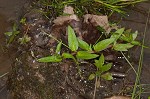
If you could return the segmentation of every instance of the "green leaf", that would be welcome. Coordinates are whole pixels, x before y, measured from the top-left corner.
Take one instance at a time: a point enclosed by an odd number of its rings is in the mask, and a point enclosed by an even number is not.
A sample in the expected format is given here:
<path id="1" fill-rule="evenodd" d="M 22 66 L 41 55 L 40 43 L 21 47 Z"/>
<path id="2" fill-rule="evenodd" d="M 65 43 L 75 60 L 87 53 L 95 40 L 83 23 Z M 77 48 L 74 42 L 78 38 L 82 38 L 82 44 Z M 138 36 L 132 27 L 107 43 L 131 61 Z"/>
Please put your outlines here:
<path id="1" fill-rule="evenodd" d="M 63 58 L 68 59 L 66 58 L 72 59 L 76 62 L 77 62 L 75 58 L 72 54 L 68 53 L 63 53 L 62 56 Z"/>
<path id="2" fill-rule="evenodd" d="M 8 36 L 10 36 L 14 33 L 12 32 L 5 32 L 4 34 Z"/>
<path id="3" fill-rule="evenodd" d="M 25 44 L 31 40 L 31 36 L 30 38 L 26 33 L 22 38 L 19 38 L 19 42 L 22 44 Z"/>
<path id="4" fill-rule="evenodd" d="M 104 55 L 102 53 L 99 59 L 100 60 L 95 60 L 95 61 L 94 65 L 98 68 L 101 68 L 103 65 L 105 60 L 104 59 Z"/>
<path id="5" fill-rule="evenodd" d="M 113 46 L 114 50 L 119 51 L 128 51 L 128 49 L 133 47 L 135 45 L 133 45 L 129 43 L 125 44 L 116 44 Z"/>
<path id="6" fill-rule="evenodd" d="M 60 41 L 56 48 L 56 54 L 60 54 L 62 44 L 62 40 L 61 43 Z"/>
<path id="7" fill-rule="evenodd" d="M 13 31 L 17 31 L 17 27 L 18 28 L 16 23 L 14 23 L 13 27 Z"/>
<path id="8" fill-rule="evenodd" d="M 94 79 L 96 75 L 94 74 L 90 74 L 90 75 L 88 79 L 89 80 L 93 80 Z"/>
<path id="9" fill-rule="evenodd" d="M 23 17 L 20 21 L 21 24 L 25 24 L 26 22 L 26 18 Z"/>
<path id="10" fill-rule="evenodd" d="M 40 62 L 61 62 L 62 60 L 61 56 L 57 55 L 52 55 L 54 56 L 49 56 L 41 58 L 36 61 Z"/>
<path id="11" fill-rule="evenodd" d="M 82 50 L 83 49 L 88 51 L 91 50 L 89 44 L 79 38 L 78 39 L 79 46 Z"/>
<path id="12" fill-rule="evenodd" d="M 77 51 L 78 47 L 78 41 L 74 31 L 69 25 L 68 28 L 68 45 L 72 52 L 73 51 Z"/>
<path id="13" fill-rule="evenodd" d="M 102 77 L 102 78 L 106 80 L 113 80 L 112 74 L 110 73 L 106 73 L 100 76 Z"/>
<path id="14" fill-rule="evenodd" d="M 129 29 L 125 31 L 124 32 L 119 39 L 123 40 L 124 41 L 130 42 L 133 41 L 133 37 L 131 31 L 131 29 Z"/>
<path id="15" fill-rule="evenodd" d="M 140 46 L 142 44 L 138 41 L 132 41 L 131 44 Z"/>
<path id="16" fill-rule="evenodd" d="M 101 51 L 107 48 L 110 44 L 114 42 L 114 38 L 109 38 L 111 39 L 106 39 L 99 42 L 94 46 L 94 50 L 97 51 Z"/>
<path id="17" fill-rule="evenodd" d="M 132 33 L 132 40 L 135 40 L 137 38 L 138 32 L 139 31 L 134 31 L 136 32 Z"/>
<path id="18" fill-rule="evenodd" d="M 98 70 L 98 71 L 95 72 L 95 75 L 99 77 L 100 75 L 101 77 L 102 72 Z"/>
<path id="19" fill-rule="evenodd" d="M 118 29 L 115 33 L 112 34 L 110 38 L 114 38 L 116 42 L 123 33 L 124 32 L 124 28 L 120 28 L 122 29 Z"/>
<path id="20" fill-rule="evenodd" d="M 92 54 L 86 51 L 78 51 L 76 57 L 80 59 L 93 59 L 99 56 L 100 55 L 94 54 Z"/>
<path id="21" fill-rule="evenodd" d="M 148 99 L 150 99 L 150 96 L 148 96 Z"/>
<path id="22" fill-rule="evenodd" d="M 9 44 L 13 41 L 16 36 L 16 35 L 20 33 L 20 31 L 13 31 L 11 36 L 10 37 L 8 41 L 8 45 Z"/>
<path id="23" fill-rule="evenodd" d="M 132 41 L 132 38 L 126 35 L 122 34 L 122 35 L 119 39 L 123 41 L 130 42 Z"/>
<path id="24" fill-rule="evenodd" d="M 104 65 L 101 67 L 100 68 L 101 73 L 105 72 L 111 69 L 112 65 L 112 63 L 107 63 L 109 64 Z"/>

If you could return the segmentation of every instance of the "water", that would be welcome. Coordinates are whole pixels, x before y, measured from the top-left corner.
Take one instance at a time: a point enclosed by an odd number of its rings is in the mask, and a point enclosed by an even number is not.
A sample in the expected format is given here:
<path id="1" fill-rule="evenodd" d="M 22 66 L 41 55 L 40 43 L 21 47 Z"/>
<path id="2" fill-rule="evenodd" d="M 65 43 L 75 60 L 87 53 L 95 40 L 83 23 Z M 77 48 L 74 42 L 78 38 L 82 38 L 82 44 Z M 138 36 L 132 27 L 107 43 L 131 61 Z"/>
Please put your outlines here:
<path id="1" fill-rule="evenodd" d="M 10 25 L 6 20 L 4 16 L 0 15 L 0 75 L 4 74 L 5 72 L 9 71 L 10 67 L 10 63 L 9 56 L 4 52 L 6 52 L 4 47 L 5 43 L 5 35 L 4 37 L 3 33 L 6 32 L 8 27 L 10 27 Z"/>
<path id="2" fill-rule="evenodd" d="M 27 1 L 29 0 L 0 0 L 0 76 L 1 76 L 6 73 L 8 73 L 11 69 L 11 63 L 12 63 L 11 59 L 13 56 L 15 52 L 15 51 L 10 49 L 9 52 L 8 54 L 8 52 L 5 47 L 4 47 L 6 43 L 5 44 L 6 39 L 4 33 L 7 31 L 11 30 L 12 24 L 15 21 L 17 21 L 22 13 L 23 9 L 23 5 L 27 4 Z M 8 94 L 6 93 L 8 93 L 6 89 L 6 86 L 4 85 L 6 81 L 6 75 L 5 77 L 1 77 L 0 80 L 0 99 L 8 99 Z"/>
<path id="3" fill-rule="evenodd" d="M 127 28 L 130 28 L 135 31 L 136 30 L 140 31 L 139 32 L 139 36 L 138 38 L 142 40 L 143 38 L 143 34 L 145 30 L 146 24 L 146 22 L 147 24 L 148 22 L 147 27 L 145 34 L 145 44 L 143 44 L 149 47 L 150 47 L 150 16 L 148 19 L 148 15 L 150 8 L 150 2 L 146 2 L 148 3 L 142 3 L 137 5 L 135 8 L 131 9 L 130 8 L 129 16 L 124 19 L 123 20 L 121 24 Z M 145 47 L 144 51 L 143 66 L 141 76 L 141 83 L 143 84 L 149 84 L 150 82 L 150 63 L 149 65 L 150 59 L 150 49 L 146 49 Z M 138 65 L 139 58 L 140 54 L 140 47 L 135 48 L 132 52 L 134 54 L 131 54 L 133 58 L 133 59 L 135 62 L 134 67 L 135 65 L 135 69 L 137 69 Z M 146 99 L 149 95 L 150 97 L 150 86 L 148 85 L 147 86 L 143 86 L 143 87 L 147 87 L 148 88 L 147 91 L 143 91 L 145 92 L 147 93 L 143 93 L 144 99 Z M 132 70 L 129 76 L 128 76 L 130 81 L 135 81 L 135 74 Z"/>

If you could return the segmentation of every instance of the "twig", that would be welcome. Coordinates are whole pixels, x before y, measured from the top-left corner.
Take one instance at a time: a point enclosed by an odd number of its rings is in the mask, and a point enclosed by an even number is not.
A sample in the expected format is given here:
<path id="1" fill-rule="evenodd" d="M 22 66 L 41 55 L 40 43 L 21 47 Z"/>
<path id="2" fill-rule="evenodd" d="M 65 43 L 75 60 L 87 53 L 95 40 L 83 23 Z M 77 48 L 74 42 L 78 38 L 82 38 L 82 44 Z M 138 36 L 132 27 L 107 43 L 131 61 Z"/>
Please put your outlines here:
<path id="1" fill-rule="evenodd" d="M 93 97 L 92 99 L 95 99 L 97 87 L 97 77 L 96 75 L 95 84 L 95 85 Z"/>
<path id="2" fill-rule="evenodd" d="M 7 75 L 9 72 L 5 72 L 7 73 L 2 74 L 0 77 L 1 78 Z"/>

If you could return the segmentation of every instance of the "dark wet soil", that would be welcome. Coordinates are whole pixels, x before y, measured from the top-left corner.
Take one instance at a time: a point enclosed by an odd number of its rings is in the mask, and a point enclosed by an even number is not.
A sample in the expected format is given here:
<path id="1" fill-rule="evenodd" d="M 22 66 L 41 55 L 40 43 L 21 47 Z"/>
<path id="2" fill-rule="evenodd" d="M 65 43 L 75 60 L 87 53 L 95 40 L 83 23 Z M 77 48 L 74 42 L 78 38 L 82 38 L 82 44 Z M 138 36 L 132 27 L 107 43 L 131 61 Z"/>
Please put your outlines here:
<path id="1" fill-rule="evenodd" d="M 138 4 L 134 9 L 133 7 L 129 13 L 129 16 L 123 19 L 122 23 L 121 21 L 122 26 L 124 26 L 128 28 L 130 28 L 134 30 L 138 30 L 139 32 L 139 39 L 143 40 L 143 34 L 145 30 L 146 24 L 147 22 L 147 26 L 145 34 L 145 43 L 143 43 L 147 46 L 150 46 L 150 33 L 149 35 L 150 31 L 150 18 L 148 18 L 148 14 L 150 9 L 150 2 L 146 2 L 148 3 L 144 3 Z M 143 61 L 143 65 L 142 65 L 143 67 L 141 75 L 141 83 L 144 84 L 143 89 L 145 90 L 142 95 L 144 98 L 142 99 L 146 99 L 149 95 L 150 97 L 150 86 L 149 88 L 150 77 L 149 79 L 150 73 L 149 75 L 150 71 L 149 65 L 150 59 L 150 50 L 146 48 L 144 50 L 143 56 L 144 55 Z M 132 52 L 131 50 L 131 56 L 134 63 L 134 68 L 137 70 L 139 60 L 140 52 L 140 47 L 136 47 Z M 132 70 L 130 70 L 128 75 L 127 78 L 129 82 L 130 83 L 134 81 L 135 81 L 135 75 Z"/>
<path id="2" fill-rule="evenodd" d="M 6 36 L 4 34 L 5 32 L 10 31 L 11 31 L 12 25 L 15 22 L 19 19 L 24 10 L 23 9 L 24 6 L 27 6 L 28 3 L 27 0 L 0 0 L 0 99 L 9 99 L 9 97 L 7 93 L 7 89 L 5 84 L 7 79 L 7 75 L 11 69 L 12 58 L 15 56 L 16 50 L 11 48 L 10 49 L 6 48 Z"/>
<path id="3" fill-rule="evenodd" d="M 123 20 L 121 24 L 126 27 L 128 28 L 132 28 L 134 30 L 138 30 L 139 32 L 139 40 L 142 40 L 143 38 L 143 34 L 145 30 L 146 24 L 146 22 L 147 24 L 148 22 L 147 27 L 145 35 L 145 44 L 146 46 L 150 46 L 150 39 L 149 41 L 150 33 L 149 35 L 150 31 L 150 18 L 148 18 L 148 13 L 150 9 L 150 2 L 146 2 L 148 3 L 143 3 L 139 4 L 134 8 L 130 9 L 129 16 L 124 19 Z M 143 86 L 145 90 L 143 93 L 144 98 L 142 99 L 146 99 L 149 95 L 150 97 L 150 89 L 148 83 L 149 85 L 150 81 L 150 77 L 149 79 L 150 73 L 149 75 L 150 70 L 149 66 L 150 66 L 149 64 L 150 60 L 150 52 L 149 48 L 145 48 L 144 50 L 143 67 L 141 77 L 141 82 L 142 84 L 146 84 L 148 85 Z M 138 64 L 140 53 L 140 47 L 136 47 L 132 52 L 132 55 L 131 53 L 134 62 L 135 68 L 136 70 L 138 66 Z M 129 73 L 128 78 L 129 78 L 129 82 L 131 82 L 135 80 L 134 73 Z"/>

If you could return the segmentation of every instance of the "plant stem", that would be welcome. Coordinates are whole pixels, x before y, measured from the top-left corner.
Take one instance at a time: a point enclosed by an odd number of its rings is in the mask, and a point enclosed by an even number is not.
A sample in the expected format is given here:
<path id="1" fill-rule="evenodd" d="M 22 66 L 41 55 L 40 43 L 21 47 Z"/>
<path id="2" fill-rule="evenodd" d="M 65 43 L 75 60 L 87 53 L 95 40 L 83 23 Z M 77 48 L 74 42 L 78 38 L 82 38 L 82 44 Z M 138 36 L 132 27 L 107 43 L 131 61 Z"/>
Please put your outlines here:
<path id="1" fill-rule="evenodd" d="M 121 50 L 121 53 L 125 59 L 131 67 L 135 73 L 137 77 L 138 74 L 135 69 L 131 63 L 123 53 Z"/>
<path id="2" fill-rule="evenodd" d="M 95 99 L 97 87 L 97 77 L 96 75 L 95 84 L 93 96 L 93 98 L 91 99 Z"/>
<path id="3" fill-rule="evenodd" d="M 62 42 L 60 41 L 56 38 L 50 34 L 46 33 L 45 31 L 41 30 L 44 34 L 52 38 L 58 42 L 58 43 Z M 63 45 L 69 49 L 70 49 L 66 44 L 62 43 L 62 45 Z"/>

